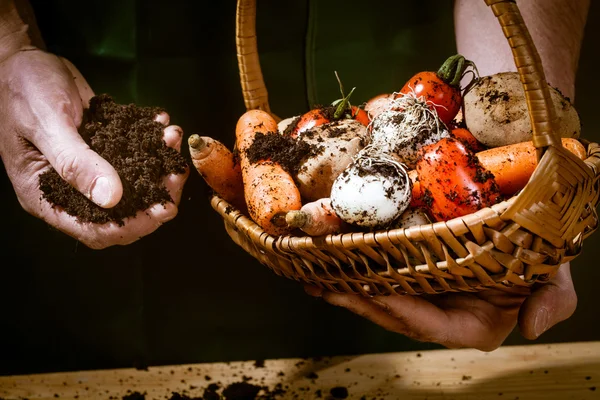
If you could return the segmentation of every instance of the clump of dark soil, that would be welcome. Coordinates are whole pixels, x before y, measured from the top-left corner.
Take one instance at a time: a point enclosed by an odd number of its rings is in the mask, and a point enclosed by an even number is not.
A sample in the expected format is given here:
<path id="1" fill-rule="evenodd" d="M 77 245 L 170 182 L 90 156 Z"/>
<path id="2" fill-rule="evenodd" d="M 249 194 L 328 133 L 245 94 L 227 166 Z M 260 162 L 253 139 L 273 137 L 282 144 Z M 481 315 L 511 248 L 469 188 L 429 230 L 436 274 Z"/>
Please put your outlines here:
<path id="1" fill-rule="evenodd" d="M 122 397 L 122 400 L 145 400 L 145 393 L 141 393 L 136 391 L 131 393 L 130 393 Z"/>
<path id="2" fill-rule="evenodd" d="M 319 150 L 320 146 L 312 145 L 301 140 L 297 140 L 291 137 L 274 132 L 265 134 L 258 132 L 255 136 L 254 140 L 251 146 L 247 149 L 246 154 L 250 163 L 255 163 L 259 161 L 269 160 L 280 165 L 289 173 L 293 176 L 297 174 L 302 161 L 312 156 Z"/>
<path id="3" fill-rule="evenodd" d="M 225 388 L 222 393 L 225 399 L 230 400 L 255 400 L 260 392 L 263 388 L 260 386 L 251 384 L 247 382 L 237 382 L 233 383 Z"/>
<path id="4" fill-rule="evenodd" d="M 165 176 L 184 172 L 188 163 L 176 150 L 167 147 L 163 139 L 164 126 L 154 120 L 157 114 L 164 110 L 157 107 L 140 107 L 133 104 L 125 105 L 118 104 L 108 95 L 98 95 L 91 99 L 89 109 L 85 110 L 79 133 L 92 150 L 108 161 L 118 173 L 123 185 L 123 195 L 121 201 L 113 208 L 105 209 L 96 205 L 62 179 L 54 169 L 48 171 L 40 175 L 39 182 L 43 197 L 55 207 L 59 207 L 82 222 L 89 222 L 102 224 L 113 221 L 123 226 L 125 218 L 135 216 L 138 211 L 144 210 L 155 204 L 165 204 L 172 200 L 162 181 Z"/>
<path id="5" fill-rule="evenodd" d="M 337 386 L 339 387 L 335 387 L 330 390 L 330 394 L 336 399 L 345 399 L 348 397 L 349 393 L 347 388 L 342 386 Z"/>

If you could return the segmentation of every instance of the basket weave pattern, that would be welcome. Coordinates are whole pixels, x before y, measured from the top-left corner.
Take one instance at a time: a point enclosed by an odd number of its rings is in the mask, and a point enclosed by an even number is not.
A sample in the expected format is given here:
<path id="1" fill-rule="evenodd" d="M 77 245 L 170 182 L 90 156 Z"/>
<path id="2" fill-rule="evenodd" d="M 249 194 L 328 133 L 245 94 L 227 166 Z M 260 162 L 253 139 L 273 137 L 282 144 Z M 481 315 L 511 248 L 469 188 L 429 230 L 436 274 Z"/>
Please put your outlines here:
<path id="1" fill-rule="evenodd" d="M 532 123 L 534 144 L 538 150 L 538 166 L 526 187 L 515 197 L 472 214 L 444 222 L 376 232 L 352 233 L 319 237 L 301 236 L 274 237 L 264 232 L 258 225 L 217 196 L 212 199 L 212 206 L 223 217 L 228 235 L 240 246 L 255 258 L 281 276 L 322 287 L 330 291 L 371 295 L 438 293 L 457 291 L 476 291 L 503 285 L 529 286 L 537 282 L 546 282 L 554 275 L 560 265 L 573 259 L 580 253 L 583 241 L 598 227 L 596 208 L 599 197 L 600 147 L 594 143 L 587 143 L 588 157 L 584 162 L 564 149 L 553 129 L 554 112 L 540 59 L 515 2 L 510 0 L 485 0 L 498 19 L 511 48 L 524 88 Z M 243 93 L 247 109 L 261 109 L 270 113 L 267 93 L 260 68 L 255 30 L 256 0 L 238 0 L 237 25 L 238 60 Z"/>

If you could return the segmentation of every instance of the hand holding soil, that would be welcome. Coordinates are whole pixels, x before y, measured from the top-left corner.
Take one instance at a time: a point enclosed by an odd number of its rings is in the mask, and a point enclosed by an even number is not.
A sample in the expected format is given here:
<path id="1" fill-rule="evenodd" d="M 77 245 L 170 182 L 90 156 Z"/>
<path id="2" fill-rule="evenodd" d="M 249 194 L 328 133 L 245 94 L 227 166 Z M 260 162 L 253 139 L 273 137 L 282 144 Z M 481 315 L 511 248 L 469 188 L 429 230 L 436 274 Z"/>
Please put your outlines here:
<path id="1" fill-rule="evenodd" d="M 178 126 L 166 126 L 169 122 L 169 116 L 160 109 L 118 105 L 107 96 L 94 97 L 89 110 L 83 110 L 93 93 L 83 78 L 71 64 L 53 55 L 37 50 L 16 53 L 0 65 L 0 111 L 1 127 L 0 154 L 19 201 L 25 210 L 92 248 L 99 249 L 115 245 L 129 244 L 154 231 L 162 224 L 175 217 L 182 189 L 189 172 L 186 162 L 179 153 L 183 132 Z"/>

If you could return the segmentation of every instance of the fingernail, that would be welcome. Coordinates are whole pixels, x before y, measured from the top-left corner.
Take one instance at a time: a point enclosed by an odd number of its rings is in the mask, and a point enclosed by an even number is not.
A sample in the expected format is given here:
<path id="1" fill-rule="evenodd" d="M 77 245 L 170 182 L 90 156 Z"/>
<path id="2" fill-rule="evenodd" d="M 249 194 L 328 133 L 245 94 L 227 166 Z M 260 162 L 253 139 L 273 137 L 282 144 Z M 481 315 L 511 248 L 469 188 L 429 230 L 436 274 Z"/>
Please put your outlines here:
<path id="1" fill-rule="evenodd" d="M 537 313 L 535 318 L 534 325 L 534 332 L 537 338 L 544 333 L 548 328 L 549 320 L 549 316 L 548 312 L 546 308 L 542 307 Z"/>
<path id="2" fill-rule="evenodd" d="M 92 201 L 100 206 L 104 206 L 110 202 L 112 195 L 112 187 L 107 177 L 98 177 L 94 182 L 91 189 L 90 198 Z"/>

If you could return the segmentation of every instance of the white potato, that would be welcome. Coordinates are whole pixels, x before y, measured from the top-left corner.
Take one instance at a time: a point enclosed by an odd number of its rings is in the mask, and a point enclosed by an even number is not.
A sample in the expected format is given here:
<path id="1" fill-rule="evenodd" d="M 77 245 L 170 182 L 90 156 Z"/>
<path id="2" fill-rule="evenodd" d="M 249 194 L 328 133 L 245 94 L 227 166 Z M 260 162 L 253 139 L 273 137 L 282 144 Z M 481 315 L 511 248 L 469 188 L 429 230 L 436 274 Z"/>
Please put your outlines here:
<path id="1" fill-rule="evenodd" d="M 466 126 L 476 139 L 488 147 L 497 147 L 532 140 L 531 124 L 523 87 L 518 72 L 505 72 L 482 78 L 472 86 L 464 97 L 464 104 L 463 115 Z M 563 96 L 558 90 L 549 86 L 552 100 L 557 114 L 557 122 L 555 128 L 561 137 L 580 137 L 581 125 L 578 113 L 568 99 Z"/>
<path id="2" fill-rule="evenodd" d="M 345 119 L 319 126 L 303 133 L 299 139 L 317 147 L 316 154 L 302 162 L 296 177 L 299 190 L 303 198 L 308 201 L 313 201 L 330 196 L 332 186 L 334 181 L 350 164 L 355 156 L 364 146 L 367 136 L 366 127 L 357 121 L 349 119 Z"/>

